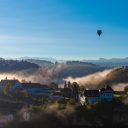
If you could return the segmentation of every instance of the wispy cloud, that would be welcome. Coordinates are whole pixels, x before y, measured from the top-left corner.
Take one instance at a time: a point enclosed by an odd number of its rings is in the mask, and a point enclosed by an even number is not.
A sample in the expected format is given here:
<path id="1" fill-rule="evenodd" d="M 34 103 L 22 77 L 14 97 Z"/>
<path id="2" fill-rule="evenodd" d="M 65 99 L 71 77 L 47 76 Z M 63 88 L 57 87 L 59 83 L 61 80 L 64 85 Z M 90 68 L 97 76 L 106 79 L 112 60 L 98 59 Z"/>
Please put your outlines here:
<path id="1" fill-rule="evenodd" d="M 34 36 L 36 37 L 32 36 L 24 36 L 10 35 L 0 35 L 0 42 L 27 42 L 27 43 L 31 42 L 46 43 L 52 43 L 57 41 L 57 42 L 61 40 L 57 38 L 46 37 L 45 35 L 45 37 L 41 36 L 43 37 L 39 36 L 40 37 Z"/>

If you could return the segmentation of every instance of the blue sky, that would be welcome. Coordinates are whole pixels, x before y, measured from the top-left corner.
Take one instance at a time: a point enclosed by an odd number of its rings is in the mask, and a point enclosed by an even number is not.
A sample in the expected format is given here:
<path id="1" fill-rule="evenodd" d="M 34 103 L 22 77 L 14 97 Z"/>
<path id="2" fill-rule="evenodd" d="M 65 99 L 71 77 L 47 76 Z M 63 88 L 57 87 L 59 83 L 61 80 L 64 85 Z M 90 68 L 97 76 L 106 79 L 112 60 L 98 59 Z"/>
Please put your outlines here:
<path id="1" fill-rule="evenodd" d="M 58 59 L 95 59 L 103 57 L 105 58 L 122 57 L 128 57 L 128 1 L 126 0 L 0 0 L 0 57 L 7 57 L 16 58 L 25 56 L 34 57 L 52 57 Z M 102 29 L 103 33 L 101 37 L 97 37 L 96 30 L 98 29 Z"/>

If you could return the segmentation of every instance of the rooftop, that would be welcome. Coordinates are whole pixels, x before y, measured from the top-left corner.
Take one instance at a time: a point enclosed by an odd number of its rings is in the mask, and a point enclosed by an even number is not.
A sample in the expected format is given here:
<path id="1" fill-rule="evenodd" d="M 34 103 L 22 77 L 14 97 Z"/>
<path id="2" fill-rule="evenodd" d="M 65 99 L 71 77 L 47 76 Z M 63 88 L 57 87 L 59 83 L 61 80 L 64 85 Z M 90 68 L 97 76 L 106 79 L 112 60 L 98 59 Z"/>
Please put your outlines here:
<path id="1" fill-rule="evenodd" d="M 99 97 L 99 90 L 85 90 L 84 93 L 85 96 L 88 97 Z"/>
<path id="2" fill-rule="evenodd" d="M 9 79 L 11 80 L 7 79 L 5 80 L 1 80 L 0 84 L 3 86 L 7 84 L 14 85 L 18 82 L 20 82 L 16 79 Z"/>
<path id="3" fill-rule="evenodd" d="M 24 88 L 51 88 L 47 85 L 43 85 L 39 83 L 21 83 Z"/>

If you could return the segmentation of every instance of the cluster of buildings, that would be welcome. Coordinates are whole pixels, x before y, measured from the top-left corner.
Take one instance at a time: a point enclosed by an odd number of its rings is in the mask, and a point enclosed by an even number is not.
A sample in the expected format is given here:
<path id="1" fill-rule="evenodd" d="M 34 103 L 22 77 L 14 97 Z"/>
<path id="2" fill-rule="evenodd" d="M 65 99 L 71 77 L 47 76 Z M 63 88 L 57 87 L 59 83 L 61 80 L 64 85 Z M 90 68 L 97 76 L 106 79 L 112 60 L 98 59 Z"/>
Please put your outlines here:
<path id="1" fill-rule="evenodd" d="M 44 98 L 50 100 L 48 101 L 53 101 L 63 99 L 66 97 L 71 97 L 72 95 L 72 91 L 69 87 L 70 85 L 65 83 L 65 85 L 63 89 L 57 89 L 50 87 L 50 86 L 38 83 L 24 82 L 22 83 L 20 82 L 16 79 L 6 79 L 8 78 L 1 80 L 0 83 L 0 96 L 4 96 L 5 97 L 6 95 L 12 97 L 12 95 L 15 99 L 15 97 L 21 99 L 28 99 L 28 97 L 30 97 L 36 99 L 40 99 Z"/>
<path id="2" fill-rule="evenodd" d="M 103 88 L 95 90 L 89 89 L 85 89 L 82 93 L 79 89 L 79 100 L 82 105 L 85 104 L 95 103 L 101 101 L 112 101 L 114 97 L 115 94 L 119 94 L 120 95 L 125 94 L 125 91 L 115 91 L 108 85 L 104 88 Z M 63 96 L 67 97 L 71 97 L 73 94 L 73 90 L 72 90 L 70 82 L 66 83 L 68 84 L 65 83 L 64 88 L 63 87 L 62 92 Z"/>
<path id="3" fill-rule="evenodd" d="M 26 100 L 29 96 L 34 98 L 37 99 L 46 98 L 51 101 L 54 101 L 62 99 L 69 98 L 73 96 L 73 90 L 70 82 L 66 83 L 66 81 L 63 89 L 54 89 L 50 87 L 47 85 L 43 85 L 39 83 L 30 83 L 32 82 L 26 83 L 22 83 L 17 80 L 8 80 L 7 78 L 5 79 L 0 81 L 0 95 L 3 96 L 3 94 L 6 95 L 12 95 L 17 97 L 15 98 L 21 98 L 25 97 Z M 114 96 L 114 94 L 119 93 L 121 94 L 126 92 L 117 92 L 113 90 L 110 86 L 106 86 L 105 88 L 102 88 L 98 90 L 93 90 L 85 89 L 84 92 L 79 92 L 79 100 L 81 104 L 92 103 L 98 102 L 104 100 L 108 101 L 112 101 Z"/>
<path id="4" fill-rule="evenodd" d="M 3 95 L 6 96 L 4 95 L 16 96 L 17 98 L 21 98 L 25 97 L 27 99 L 28 96 L 30 96 L 34 98 L 38 98 L 36 99 L 47 97 L 49 96 L 55 92 L 55 90 L 47 85 L 43 85 L 39 83 L 30 83 L 32 82 L 26 83 L 22 83 L 17 80 L 13 79 L 15 80 L 11 79 L 12 80 L 5 79 L 3 79 L 5 80 L 1 80 L 0 83 L 0 95 L 3 96 Z"/>

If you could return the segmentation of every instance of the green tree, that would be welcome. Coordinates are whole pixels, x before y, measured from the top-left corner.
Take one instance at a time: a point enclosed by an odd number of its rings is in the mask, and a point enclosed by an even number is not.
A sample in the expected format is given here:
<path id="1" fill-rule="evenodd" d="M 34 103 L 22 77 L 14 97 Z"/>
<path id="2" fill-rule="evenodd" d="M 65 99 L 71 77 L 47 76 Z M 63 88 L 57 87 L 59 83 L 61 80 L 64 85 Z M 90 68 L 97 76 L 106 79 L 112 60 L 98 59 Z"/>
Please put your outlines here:
<path id="1" fill-rule="evenodd" d="M 78 83 L 77 82 L 73 82 L 72 84 L 73 94 L 74 99 L 77 101 L 79 100 L 79 93 L 80 89 Z"/>
<path id="2" fill-rule="evenodd" d="M 71 84 L 69 80 L 68 83 L 68 88 L 71 88 Z"/>
<path id="3" fill-rule="evenodd" d="M 65 80 L 64 87 L 65 88 L 67 88 L 67 82 Z"/>

